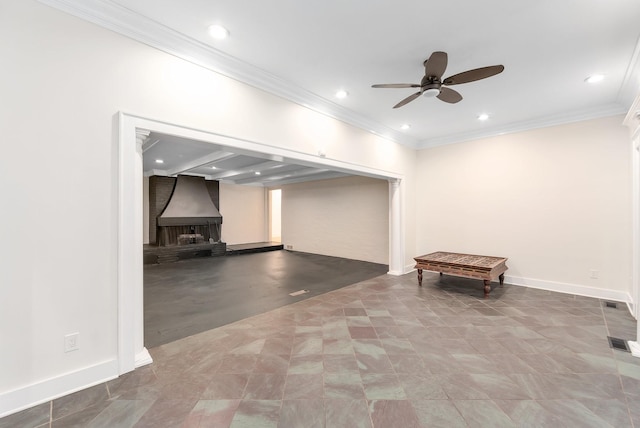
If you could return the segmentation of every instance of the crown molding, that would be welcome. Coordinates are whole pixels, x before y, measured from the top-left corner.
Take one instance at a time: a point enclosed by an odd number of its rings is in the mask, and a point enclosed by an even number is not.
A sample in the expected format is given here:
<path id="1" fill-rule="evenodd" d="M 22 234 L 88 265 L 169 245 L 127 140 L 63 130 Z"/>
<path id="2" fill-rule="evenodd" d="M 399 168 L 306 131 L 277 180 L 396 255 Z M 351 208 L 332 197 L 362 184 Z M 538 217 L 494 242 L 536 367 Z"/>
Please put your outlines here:
<path id="1" fill-rule="evenodd" d="M 617 103 L 594 109 L 559 115 L 552 115 L 519 122 L 502 127 L 485 128 L 481 130 L 426 139 L 421 141 L 326 99 L 266 71 L 238 59 L 109 0 L 38 0 L 39 2 L 90 22 L 177 57 L 238 81 L 288 100 L 311 110 L 356 127 L 378 136 L 415 149 L 421 149 L 528 130 L 625 113 L 640 91 L 640 37 L 636 43 L 635 49 L 616 98 Z"/>
<path id="2" fill-rule="evenodd" d="M 636 42 L 635 48 L 625 74 L 623 81 L 619 90 L 617 99 L 620 104 L 629 108 L 640 94 L 640 36 Z"/>
<path id="3" fill-rule="evenodd" d="M 551 115 L 513 123 L 507 125 L 481 129 L 463 133 L 453 134 L 424 140 L 419 143 L 417 149 L 422 149 L 431 148 L 444 145 L 458 143 L 485 138 L 542 128 L 582 121 L 625 114 L 628 110 L 623 106 L 616 103 L 596 108 L 583 110 L 560 115 Z"/>
<path id="4" fill-rule="evenodd" d="M 415 148 L 418 144 L 418 140 L 326 99 L 266 71 L 238 59 L 113 2 L 108 0 L 37 0 L 41 3 L 93 23 L 147 45 L 210 70 L 293 102 L 309 109 L 403 145 Z"/>

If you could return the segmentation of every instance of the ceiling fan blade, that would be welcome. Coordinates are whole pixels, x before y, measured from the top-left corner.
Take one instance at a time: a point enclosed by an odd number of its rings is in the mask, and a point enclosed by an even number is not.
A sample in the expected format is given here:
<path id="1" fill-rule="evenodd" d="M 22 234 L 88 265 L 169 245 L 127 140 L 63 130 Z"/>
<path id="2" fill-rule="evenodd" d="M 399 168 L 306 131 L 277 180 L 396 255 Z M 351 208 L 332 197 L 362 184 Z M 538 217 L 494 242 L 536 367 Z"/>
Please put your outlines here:
<path id="1" fill-rule="evenodd" d="M 493 76 L 500 73 L 504 70 L 504 65 L 494 65 L 475 69 L 456 74 L 447 78 L 443 82 L 443 84 L 448 85 L 453 85 L 467 83 L 479 80 Z"/>
<path id="2" fill-rule="evenodd" d="M 419 97 L 422 93 L 422 91 L 419 91 L 409 96 L 401 101 L 393 107 L 395 109 L 403 106 Z"/>
<path id="3" fill-rule="evenodd" d="M 417 88 L 421 86 L 417 84 L 415 84 L 397 83 L 399 84 L 376 84 L 372 85 L 372 88 Z"/>
<path id="4" fill-rule="evenodd" d="M 448 55 L 444 52 L 437 51 L 432 53 L 430 57 L 424 62 L 425 70 L 425 77 L 434 77 L 440 79 L 445 71 L 448 63 Z"/>
<path id="5" fill-rule="evenodd" d="M 462 100 L 463 98 L 461 94 L 454 90 L 446 87 L 441 87 L 439 96 L 437 94 L 437 98 L 445 102 L 454 104 Z"/>

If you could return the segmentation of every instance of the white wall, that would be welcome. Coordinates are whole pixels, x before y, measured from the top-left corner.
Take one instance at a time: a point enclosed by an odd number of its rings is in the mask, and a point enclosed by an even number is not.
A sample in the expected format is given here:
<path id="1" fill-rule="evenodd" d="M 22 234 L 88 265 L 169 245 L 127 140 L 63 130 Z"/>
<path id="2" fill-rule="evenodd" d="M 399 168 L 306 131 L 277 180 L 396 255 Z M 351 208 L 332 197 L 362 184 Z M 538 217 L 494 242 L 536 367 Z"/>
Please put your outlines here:
<path id="1" fill-rule="evenodd" d="M 622 125 L 622 116 L 601 119 L 535 130 L 419 151 L 418 180 L 421 184 L 418 206 L 418 254 L 439 250 L 509 257 L 507 281 L 544 287 L 571 290 L 584 294 L 599 294 L 612 290 L 612 296 L 626 300 L 630 291 L 631 206 L 629 140 L 627 131 Z M 597 271 L 598 279 L 591 278 L 591 270 Z"/>
<path id="2" fill-rule="evenodd" d="M 120 111 L 162 121 L 313 155 L 322 147 L 327 158 L 402 175 L 403 248 L 407 266 L 414 254 L 436 249 L 494 253 L 511 257 L 509 274 L 542 280 L 576 283 L 623 291 L 628 283 L 628 206 L 623 195 L 628 170 L 619 153 L 622 136 L 611 119 L 428 150 L 420 154 L 420 177 L 416 176 L 415 151 L 184 61 L 31 0 L 5 0 L 0 7 L 0 54 L 2 58 L 0 129 L 6 156 L 0 157 L 0 190 L 9 209 L 0 211 L 0 235 L 6 244 L 0 247 L 0 305 L 0 415 L 117 375 L 118 203 L 118 154 L 116 114 Z M 79 331 L 79 351 L 63 353 L 63 335 Z M 75 231 L 92 231 L 90 248 L 73 237 Z M 591 268 L 600 270 L 600 280 L 585 278 Z M 25 163 L 37 166 L 37 173 L 25 174 Z M 487 190 L 488 185 L 504 194 L 500 199 Z M 42 227 L 42 233 L 28 233 L 46 223 L 57 227 Z M 34 258 L 34 247 L 46 257 Z M 536 147 L 544 147 L 546 155 L 537 154 Z M 469 192 L 470 185 L 480 193 Z"/>
<path id="3" fill-rule="evenodd" d="M 0 129 L 7 155 L 0 158 L 0 186 L 6 205 L 14 208 L 0 213 L 0 236 L 12 246 L 2 246 L 0 277 L 0 336 L 4 345 L 0 354 L 0 415 L 92 383 L 117 375 L 118 195 L 118 154 L 116 114 L 120 111 L 186 127 L 232 136 L 269 146 L 286 148 L 314 156 L 323 145 L 327 158 L 404 175 L 405 208 L 410 236 L 413 231 L 411 211 L 414 151 L 164 53 L 31 0 L 10 0 L 2 2 L 0 17 L 0 53 L 3 59 L 0 112 Z M 79 331 L 79 351 L 63 353 L 63 335 Z M 77 231 L 91 231 L 91 247 L 75 238 Z M 26 238 L 25 233 L 44 224 L 56 224 Z M 24 166 L 39 165 L 37 174 L 26 174 Z M 408 240 L 405 250 L 408 258 L 414 251 Z M 34 258 L 34 244 L 45 257 Z"/>
<path id="4" fill-rule="evenodd" d="M 385 264 L 389 264 L 389 194 L 387 181 L 362 177 L 346 177 L 336 179 L 322 180 L 282 186 L 282 241 L 286 248 L 291 245 L 295 251 L 334 256 Z"/>
<path id="5" fill-rule="evenodd" d="M 258 242 L 263 242 L 267 240 L 265 233 L 267 221 L 266 216 L 266 192 L 264 188 L 220 183 L 220 212 L 223 216 L 222 233 L 222 240 L 228 245 Z"/>

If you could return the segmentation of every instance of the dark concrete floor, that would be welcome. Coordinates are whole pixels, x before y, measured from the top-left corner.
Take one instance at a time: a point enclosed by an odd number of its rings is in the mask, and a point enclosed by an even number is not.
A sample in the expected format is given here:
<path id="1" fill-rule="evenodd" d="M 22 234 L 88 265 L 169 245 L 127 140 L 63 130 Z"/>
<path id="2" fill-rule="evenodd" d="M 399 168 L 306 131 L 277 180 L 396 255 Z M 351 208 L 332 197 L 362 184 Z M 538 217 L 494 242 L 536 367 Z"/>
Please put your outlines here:
<path id="1" fill-rule="evenodd" d="M 284 251 L 273 251 L 262 253 L 192 259 L 169 264 L 144 266 L 144 311 L 145 347 L 151 348 L 218 327 L 286 305 L 315 296 L 384 274 L 388 271 L 388 266 L 379 264 L 305 253 Z M 288 294 L 304 289 L 310 292 L 293 297 Z"/>

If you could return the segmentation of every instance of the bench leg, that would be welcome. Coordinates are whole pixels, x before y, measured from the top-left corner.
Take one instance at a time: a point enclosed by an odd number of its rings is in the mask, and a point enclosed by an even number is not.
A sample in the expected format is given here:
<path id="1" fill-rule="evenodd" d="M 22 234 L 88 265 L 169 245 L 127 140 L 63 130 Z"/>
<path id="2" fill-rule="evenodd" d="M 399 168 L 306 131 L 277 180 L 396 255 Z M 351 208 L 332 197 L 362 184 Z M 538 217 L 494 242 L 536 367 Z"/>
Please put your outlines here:
<path id="1" fill-rule="evenodd" d="M 488 298 L 491 290 L 491 281 L 485 279 L 484 282 L 484 298 Z"/>
<path id="2" fill-rule="evenodd" d="M 417 269 L 418 275 L 418 282 L 419 286 L 422 286 L 422 278 L 423 278 L 422 274 L 423 270 L 421 269 Z"/>

